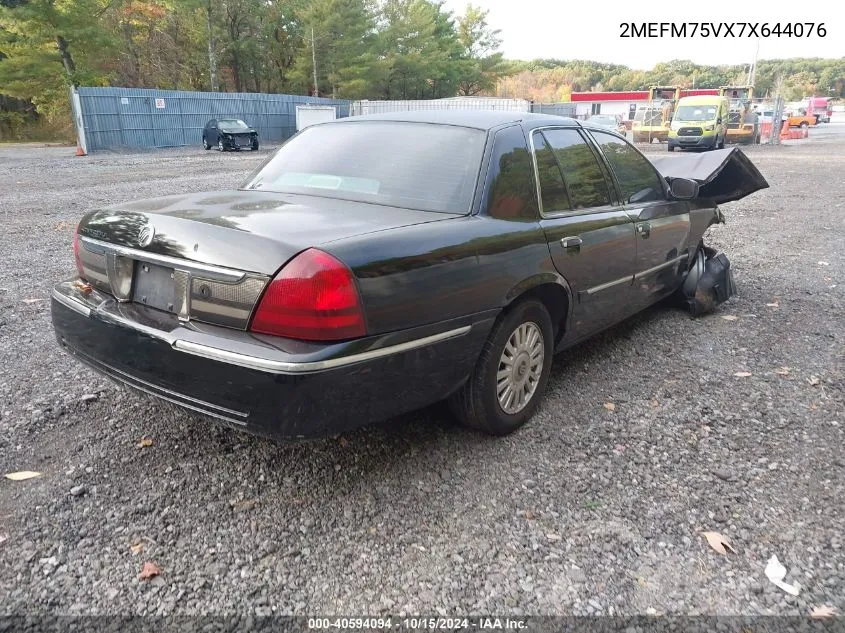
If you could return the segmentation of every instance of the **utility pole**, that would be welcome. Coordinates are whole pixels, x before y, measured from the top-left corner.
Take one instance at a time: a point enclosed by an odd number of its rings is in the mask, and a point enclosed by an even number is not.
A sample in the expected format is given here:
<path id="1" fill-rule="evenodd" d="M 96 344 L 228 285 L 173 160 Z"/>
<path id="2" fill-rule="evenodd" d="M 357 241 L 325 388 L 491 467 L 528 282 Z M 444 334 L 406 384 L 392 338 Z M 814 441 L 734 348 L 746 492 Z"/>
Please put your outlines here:
<path id="1" fill-rule="evenodd" d="M 317 81 L 317 64 L 316 59 L 315 40 L 314 29 L 312 25 L 311 30 L 311 36 L 312 58 L 313 77 L 314 91 L 314 95 L 315 97 L 319 96 L 318 86 Z"/>
<path id="2" fill-rule="evenodd" d="M 211 0 L 207 0 L 206 14 L 208 37 L 207 47 L 208 51 L 209 69 L 211 88 L 212 92 L 217 92 L 219 89 L 217 63 L 214 36 L 212 25 L 212 5 Z"/>

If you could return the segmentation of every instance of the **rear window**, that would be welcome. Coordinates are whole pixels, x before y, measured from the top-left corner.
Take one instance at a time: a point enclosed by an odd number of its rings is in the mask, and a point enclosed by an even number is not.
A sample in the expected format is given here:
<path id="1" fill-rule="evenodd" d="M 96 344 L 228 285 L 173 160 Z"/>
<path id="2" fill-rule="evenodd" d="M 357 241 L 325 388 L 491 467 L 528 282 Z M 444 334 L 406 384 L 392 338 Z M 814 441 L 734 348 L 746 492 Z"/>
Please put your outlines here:
<path id="1" fill-rule="evenodd" d="M 255 190 L 313 195 L 445 213 L 466 214 L 470 209 L 486 139 L 486 132 L 474 129 L 442 125 L 379 121 L 363 121 L 318 125 L 307 128 L 284 145 L 242 188 Z"/>

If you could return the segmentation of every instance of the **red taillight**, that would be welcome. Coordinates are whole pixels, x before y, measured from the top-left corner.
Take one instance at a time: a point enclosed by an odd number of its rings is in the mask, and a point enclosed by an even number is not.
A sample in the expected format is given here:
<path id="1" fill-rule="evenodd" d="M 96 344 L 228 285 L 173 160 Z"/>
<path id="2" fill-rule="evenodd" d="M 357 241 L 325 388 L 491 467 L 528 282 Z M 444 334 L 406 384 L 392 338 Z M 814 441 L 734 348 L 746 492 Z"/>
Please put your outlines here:
<path id="1" fill-rule="evenodd" d="M 80 255 L 79 230 L 78 226 L 74 233 L 73 242 L 73 249 L 77 270 L 80 277 L 84 279 L 85 275 L 84 273 L 84 269 Z"/>
<path id="2" fill-rule="evenodd" d="M 364 336 L 366 332 L 363 311 L 354 278 L 350 270 L 334 257 L 322 251 L 312 248 L 300 253 L 279 272 L 266 289 L 254 314 L 250 328 L 253 332 L 306 340 L 325 341 L 348 339 Z"/>

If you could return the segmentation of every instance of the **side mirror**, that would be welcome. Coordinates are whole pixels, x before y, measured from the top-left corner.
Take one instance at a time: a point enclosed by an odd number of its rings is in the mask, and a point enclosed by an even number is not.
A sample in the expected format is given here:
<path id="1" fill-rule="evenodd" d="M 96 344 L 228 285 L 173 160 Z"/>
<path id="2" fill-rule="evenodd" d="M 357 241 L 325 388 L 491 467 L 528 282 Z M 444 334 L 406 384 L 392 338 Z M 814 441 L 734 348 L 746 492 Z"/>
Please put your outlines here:
<path id="1" fill-rule="evenodd" d="M 718 124 L 722 124 L 722 119 L 723 118 L 719 117 L 716 122 Z"/>
<path id="2" fill-rule="evenodd" d="M 672 197 L 679 200 L 687 200 L 695 198 L 698 194 L 699 188 L 699 184 L 694 180 L 683 178 L 675 178 L 670 182 L 669 190 Z"/>

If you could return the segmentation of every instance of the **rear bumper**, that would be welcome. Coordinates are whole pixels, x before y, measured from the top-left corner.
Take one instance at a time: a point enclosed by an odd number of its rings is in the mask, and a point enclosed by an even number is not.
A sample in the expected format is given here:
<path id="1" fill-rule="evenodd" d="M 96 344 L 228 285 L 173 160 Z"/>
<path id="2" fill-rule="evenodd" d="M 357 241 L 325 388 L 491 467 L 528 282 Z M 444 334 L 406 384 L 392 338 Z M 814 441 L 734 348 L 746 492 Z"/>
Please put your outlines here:
<path id="1" fill-rule="evenodd" d="M 195 323 L 180 323 L 174 316 L 132 304 L 121 304 L 94 289 L 86 293 L 69 281 L 55 286 L 52 297 L 52 319 L 57 339 L 63 348 L 94 369 L 119 382 L 198 413 L 215 417 L 254 433 L 282 439 L 310 438 L 351 429 L 434 403 L 456 390 L 471 372 L 496 315 L 490 314 L 348 342 L 321 344 L 281 339 Z"/>

